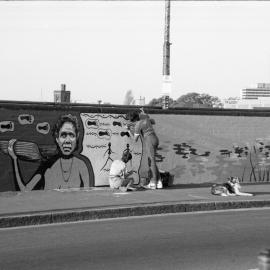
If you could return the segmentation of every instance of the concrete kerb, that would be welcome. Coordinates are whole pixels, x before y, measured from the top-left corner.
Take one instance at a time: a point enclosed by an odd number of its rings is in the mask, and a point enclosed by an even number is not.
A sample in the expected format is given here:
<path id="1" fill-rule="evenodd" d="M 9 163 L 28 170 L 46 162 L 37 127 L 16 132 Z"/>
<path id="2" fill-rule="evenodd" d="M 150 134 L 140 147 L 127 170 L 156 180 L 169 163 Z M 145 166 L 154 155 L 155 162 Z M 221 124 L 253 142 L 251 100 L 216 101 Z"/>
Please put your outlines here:
<path id="1" fill-rule="evenodd" d="M 79 221 L 126 217 L 136 216 L 151 215 L 187 212 L 207 211 L 211 211 L 231 209 L 251 208 L 266 207 L 270 207 L 270 201 L 264 200 L 258 200 L 254 201 L 238 201 L 216 202 L 205 202 L 173 203 L 158 203 L 139 205 L 127 206 L 108 207 L 88 209 L 76 209 L 61 211 L 49 211 L 37 213 L 22 214 L 4 215 L 0 216 L 0 228 L 16 227 L 23 226 L 37 225 Z"/>

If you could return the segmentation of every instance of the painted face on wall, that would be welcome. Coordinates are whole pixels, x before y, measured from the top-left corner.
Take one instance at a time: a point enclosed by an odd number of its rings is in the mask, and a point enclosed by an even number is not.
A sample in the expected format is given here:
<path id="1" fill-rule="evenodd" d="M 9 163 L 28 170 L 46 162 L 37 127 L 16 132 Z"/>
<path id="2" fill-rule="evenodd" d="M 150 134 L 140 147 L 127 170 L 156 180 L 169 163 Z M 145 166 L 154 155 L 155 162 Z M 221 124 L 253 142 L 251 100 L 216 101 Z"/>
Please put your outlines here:
<path id="1" fill-rule="evenodd" d="M 77 143 L 77 136 L 73 124 L 69 122 L 65 122 L 67 123 L 64 123 L 59 132 L 58 138 L 56 138 L 56 140 L 62 153 L 64 156 L 68 156 L 72 154 L 74 151 L 76 147 Z"/>

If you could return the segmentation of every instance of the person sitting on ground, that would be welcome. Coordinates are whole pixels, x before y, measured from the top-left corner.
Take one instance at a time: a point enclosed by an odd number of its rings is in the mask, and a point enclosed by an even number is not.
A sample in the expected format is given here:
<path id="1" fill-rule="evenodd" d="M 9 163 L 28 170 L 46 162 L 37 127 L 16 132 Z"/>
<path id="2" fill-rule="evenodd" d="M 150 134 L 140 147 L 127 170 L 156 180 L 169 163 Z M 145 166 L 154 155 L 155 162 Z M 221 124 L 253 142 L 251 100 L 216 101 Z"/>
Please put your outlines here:
<path id="1" fill-rule="evenodd" d="M 124 151 L 121 160 L 114 160 L 111 165 L 109 176 L 109 182 L 110 188 L 114 189 L 118 189 L 124 192 L 130 190 L 135 190 L 137 189 L 132 186 L 134 182 L 135 181 L 131 178 L 127 178 L 132 174 L 132 171 L 128 172 L 126 166 L 127 162 L 131 160 L 132 156 L 130 152 L 128 151 Z"/>

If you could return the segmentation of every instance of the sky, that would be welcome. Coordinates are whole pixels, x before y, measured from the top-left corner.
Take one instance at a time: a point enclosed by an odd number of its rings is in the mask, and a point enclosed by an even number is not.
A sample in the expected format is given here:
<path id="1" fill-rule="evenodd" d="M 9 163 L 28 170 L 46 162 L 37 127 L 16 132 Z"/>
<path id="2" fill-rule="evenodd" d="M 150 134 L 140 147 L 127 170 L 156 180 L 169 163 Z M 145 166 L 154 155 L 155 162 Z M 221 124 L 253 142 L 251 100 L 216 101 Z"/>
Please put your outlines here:
<path id="1" fill-rule="evenodd" d="M 165 16 L 165 1 L 110 1 L 0 1 L 0 100 L 44 101 L 53 102 L 53 90 L 59 90 L 61 84 L 66 84 L 66 88 L 71 91 L 71 101 L 79 103 L 96 103 L 100 100 L 114 104 L 123 104 L 126 92 L 131 89 L 135 98 L 145 97 L 147 104 L 151 99 L 160 97 L 162 92 L 162 62 Z M 242 88 L 256 87 L 257 83 L 270 83 L 270 1 L 171 1 L 171 68 L 172 88 L 171 97 L 175 99 L 190 92 L 205 93 L 221 98 L 239 97 Z"/>

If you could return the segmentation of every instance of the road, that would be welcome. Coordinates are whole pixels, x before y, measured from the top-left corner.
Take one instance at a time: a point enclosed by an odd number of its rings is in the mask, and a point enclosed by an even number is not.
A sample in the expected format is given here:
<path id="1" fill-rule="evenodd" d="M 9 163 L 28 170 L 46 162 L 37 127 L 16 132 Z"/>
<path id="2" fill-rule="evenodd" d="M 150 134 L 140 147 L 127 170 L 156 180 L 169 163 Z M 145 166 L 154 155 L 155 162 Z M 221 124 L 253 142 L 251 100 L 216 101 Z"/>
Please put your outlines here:
<path id="1" fill-rule="evenodd" d="M 24 228 L 0 229 L 0 269 L 18 269 L 22 270 L 27 269 L 104 269 L 152 269 L 211 270 L 247 270 L 257 268 L 257 256 L 259 251 L 270 246 L 270 209 L 252 209 L 232 211 L 192 213 L 105 220 L 44 226 L 36 226 Z"/>

